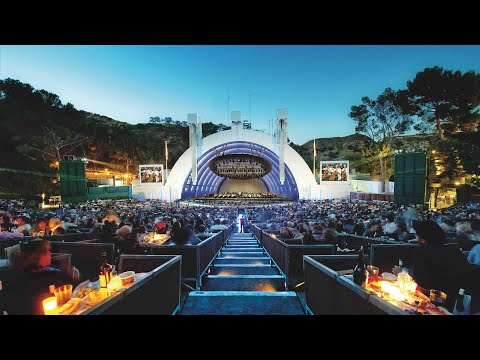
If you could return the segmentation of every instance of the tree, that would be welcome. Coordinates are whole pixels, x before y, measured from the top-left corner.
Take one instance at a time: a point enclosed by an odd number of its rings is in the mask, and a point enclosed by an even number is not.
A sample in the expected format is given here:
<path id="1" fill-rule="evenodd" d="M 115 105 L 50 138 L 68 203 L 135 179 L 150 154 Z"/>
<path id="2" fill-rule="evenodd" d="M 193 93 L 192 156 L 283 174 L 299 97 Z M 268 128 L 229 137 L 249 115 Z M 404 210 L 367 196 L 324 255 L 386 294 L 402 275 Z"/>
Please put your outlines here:
<path id="1" fill-rule="evenodd" d="M 440 67 L 436 66 L 432 68 L 427 68 L 417 74 L 413 81 L 407 81 L 408 96 L 412 106 L 410 110 L 411 115 L 417 116 L 419 121 L 415 124 L 415 129 L 425 132 L 435 128 L 441 140 L 444 140 L 446 135 L 452 134 L 458 131 L 468 131 L 474 129 L 480 121 L 480 74 L 470 71 L 463 74 L 459 71 L 446 70 Z"/>
<path id="2" fill-rule="evenodd" d="M 42 98 L 43 102 L 47 105 L 51 107 L 57 108 L 61 108 L 63 106 L 61 101 L 58 95 L 49 92 L 45 90 L 36 90 L 36 91 Z M 69 106 L 73 106 L 73 105 L 69 103 L 68 102 Z"/>
<path id="3" fill-rule="evenodd" d="M 231 126 L 228 126 L 224 124 L 219 124 L 218 127 L 217 132 L 221 131 L 230 130 L 231 128 Z"/>
<path id="4" fill-rule="evenodd" d="M 442 141 L 437 141 L 435 145 L 435 152 L 431 157 L 433 161 L 430 165 L 432 169 L 431 175 L 434 182 L 440 182 L 453 183 L 465 177 L 465 183 L 480 188 L 480 133 L 478 130 L 474 132 L 464 132 L 453 134 L 452 137 Z"/>
<path id="5" fill-rule="evenodd" d="M 249 123 L 249 121 L 245 119 L 244 121 L 243 119 L 243 128 L 246 129 L 252 129 L 252 125 L 250 121 Z"/>
<path id="6" fill-rule="evenodd" d="M 384 92 L 378 96 L 376 100 L 372 100 L 367 97 L 362 97 L 362 104 L 352 106 L 349 115 L 357 124 L 355 130 L 358 134 L 364 134 L 372 141 L 362 141 L 362 151 L 366 157 L 374 157 L 378 159 L 381 178 L 381 191 L 385 193 L 385 181 L 387 177 L 387 166 L 386 161 L 391 152 L 391 145 L 398 136 L 403 134 L 411 128 L 412 121 L 407 113 L 409 109 L 407 99 L 407 95 L 405 91 L 395 91 L 390 88 L 386 88 Z"/>
<path id="7" fill-rule="evenodd" d="M 127 152 L 123 151 L 123 152 L 118 151 L 114 153 L 113 158 L 114 159 L 122 162 L 123 165 L 125 165 L 126 172 L 128 173 L 129 171 L 129 167 L 134 163 L 134 159 L 132 155 Z"/>
<path id="8" fill-rule="evenodd" d="M 149 122 L 152 123 L 161 123 L 162 119 L 160 117 L 156 116 L 157 117 L 150 117 Z"/>
<path id="9" fill-rule="evenodd" d="M 93 136 L 89 137 L 85 140 L 84 145 L 86 150 L 85 155 L 88 159 L 92 159 L 93 167 L 96 171 L 97 161 L 107 161 L 109 157 L 108 155 L 111 151 L 111 146 L 108 142 L 108 138 L 106 139 L 102 138 L 101 133 L 97 133 Z"/>
<path id="10" fill-rule="evenodd" d="M 62 157 L 73 150 L 77 146 L 85 140 L 81 135 L 68 132 L 67 130 L 62 134 L 44 126 L 42 135 L 34 138 L 31 143 L 18 146 L 17 149 L 25 155 L 33 159 L 37 159 L 31 155 L 39 152 L 47 162 L 61 161 Z"/>

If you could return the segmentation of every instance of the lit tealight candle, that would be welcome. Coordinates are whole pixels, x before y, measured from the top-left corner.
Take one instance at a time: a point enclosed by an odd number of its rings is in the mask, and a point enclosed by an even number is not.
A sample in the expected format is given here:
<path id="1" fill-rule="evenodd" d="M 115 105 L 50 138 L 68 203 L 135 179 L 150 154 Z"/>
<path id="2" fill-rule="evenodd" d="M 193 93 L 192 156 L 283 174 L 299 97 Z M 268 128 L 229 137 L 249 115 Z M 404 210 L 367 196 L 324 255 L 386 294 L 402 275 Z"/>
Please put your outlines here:
<path id="1" fill-rule="evenodd" d="M 57 313 L 57 301 L 56 297 L 49 297 L 42 301 L 42 303 L 45 315 L 56 315 Z"/>

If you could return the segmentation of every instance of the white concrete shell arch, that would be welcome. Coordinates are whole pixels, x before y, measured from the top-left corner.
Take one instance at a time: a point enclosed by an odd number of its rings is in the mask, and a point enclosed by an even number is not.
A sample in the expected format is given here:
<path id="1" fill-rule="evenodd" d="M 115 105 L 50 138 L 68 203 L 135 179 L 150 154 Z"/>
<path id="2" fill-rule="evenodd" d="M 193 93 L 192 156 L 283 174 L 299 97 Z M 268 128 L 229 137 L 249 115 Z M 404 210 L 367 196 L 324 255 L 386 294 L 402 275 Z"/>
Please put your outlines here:
<path id="1" fill-rule="evenodd" d="M 248 142 L 262 146 L 278 154 L 278 144 L 276 144 L 276 138 L 269 134 L 257 130 L 237 129 L 218 132 L 202 139 L 202 145 L 198 151 L 197 158 L 199 158 L 205 153 L 222 144 L 238 141 L 243 141 Z M 317 187 L 312 171 L 300 155 L 292 148 L 288 144 L 285 147 L 285 164 L 290 170 L 295 180 L 299 195 L 299 199 L 308 199 L 312 198 L 312 191 Z M 184 184 L 192 169 L 192 151 L 190 147 L 179 158 L 169 173 L 165 187 L 169 189 L 169 196 L 171 202 L 180 199 L 182 195 L 182 189 Z"/>

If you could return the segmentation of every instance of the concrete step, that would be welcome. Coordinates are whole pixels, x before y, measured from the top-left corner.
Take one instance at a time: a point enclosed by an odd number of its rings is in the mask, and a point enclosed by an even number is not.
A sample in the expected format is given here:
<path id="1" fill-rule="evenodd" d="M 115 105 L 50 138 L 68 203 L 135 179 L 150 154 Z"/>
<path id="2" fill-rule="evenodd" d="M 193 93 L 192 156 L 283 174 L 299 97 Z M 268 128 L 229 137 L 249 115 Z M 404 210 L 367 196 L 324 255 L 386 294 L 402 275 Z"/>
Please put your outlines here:
<path id="1" fill-rule="evenodd" d="M 228 251 L 226 252 L 222 252 L 218 258 L 216 259 L 229 258 L 233 258 L 252 257 L 264 257 L 268 256 L 265 253 L 256 251 L 246 251 L 238 252 L 232 251 Z"/>
<path id="2" fill-rule="evenodd" d="M 228 240 L 227 243 L 238 244 L 244 244 L 253 243 L 257 243 L 259 242 L 255 239 L 249 239 L 247 240 Z"/>
<path id="3" fill-rule="evenodd" d="M 230 264 L 241 264 L 262 265 L 270 265 L 270 259 L 267 257 L 239 257 L 233 258 L 216 258 L 215 261 L 215 265 Z"/>
<path id="4" fill-rule="evenodd" d="M 279 275 L 279 272 L 276 267 L 265 264 L 260 265 L 246 264 L 217 264 L 214 266 L 210 266 L 208 275 L 219 275 L 223 276 L 230 275 Z"/>
<path id="5" fill-rule="evenodd" d="M 254 292 L 220 291 L 211 291 L 207 292 L 199 291 L 191 291 L 189 295 L 180 315 L 305 315 L 300 303 L 294 292 Z"/>
<path id="6" fill-rule="evenodd" d="M 249 247 L 253 246 L 260 247 L 260 244 L 258 243 L 239 244 L 235 243 L 228 243 L 224 245 L 227 246 L 229 246 L 233 248 L 240 247 L 244 246 Z"/>
<path id="7" fill-rule="evenodd" d="M 233 275 L 229 276 L 213 275 L 207 275 L 201 289 L 203 291 L 251 291 L 270 292 L 285 291 L 285 277 L 278 275 Z"/>
<path id="8" fill-rule="evenodd" d="M 228 244 L 224 246 L 225 249 L 229 249 L 246 248 L 259 248 L 261 247 L 257 244 Z"/>
<path id="9" fill-rule="evenodd" d="M 237 243 L 245 243 L 254 242 L 258 242 L 257 239 L 253 238 L 249 239 L 242 239 L 244 240 L 236 239 L 229 239 L 228 242 Z"/>
<path id="10" fill-rule="evenodd" d="M 261 252 L 263 251 L 262 248 L 257 247 L 253 248 L 242 247 L 240 248 L 226 248 L 222 249 L 222 253 L 245 252 L 245 251 L 250 252 Z"/>

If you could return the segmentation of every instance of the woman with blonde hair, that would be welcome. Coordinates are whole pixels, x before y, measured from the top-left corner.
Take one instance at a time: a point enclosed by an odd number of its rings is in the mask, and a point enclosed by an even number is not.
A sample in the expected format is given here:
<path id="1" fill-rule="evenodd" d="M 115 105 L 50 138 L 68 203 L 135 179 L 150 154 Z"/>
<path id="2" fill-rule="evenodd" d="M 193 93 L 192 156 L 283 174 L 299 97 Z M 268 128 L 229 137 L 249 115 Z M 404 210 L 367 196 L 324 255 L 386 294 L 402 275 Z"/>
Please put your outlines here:
<path id="1" fill-rule="evenodd" d="M 134 247 L 135 241 L 131 238 L 132 231 L 131 227 L 127 225 L 124 225 L 116 231 L 116 235 L 113 240 L 118 254 L 119 255 L 123 253 L 128 249 Z"/>
<path id="2" fill-rule="evenodd" d="M 58 235 L 63 234 L 65 233 L 65 229 L 62 221 L 58 218 L 51 218 L 49 221 L 48 225 L 49 231 L 49 235 Z"/>

